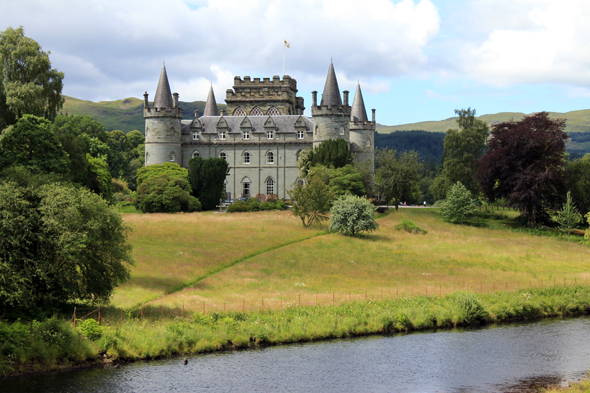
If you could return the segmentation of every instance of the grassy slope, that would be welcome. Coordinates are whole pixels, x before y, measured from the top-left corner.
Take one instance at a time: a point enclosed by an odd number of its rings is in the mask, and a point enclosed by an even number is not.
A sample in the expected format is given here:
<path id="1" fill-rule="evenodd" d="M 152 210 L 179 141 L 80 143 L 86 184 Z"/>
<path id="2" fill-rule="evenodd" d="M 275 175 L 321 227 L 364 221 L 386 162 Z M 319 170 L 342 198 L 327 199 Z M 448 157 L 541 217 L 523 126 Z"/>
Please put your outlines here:
<path id="1" fill-rule="evenodd" d="M 71 97 L 65 96 L 66 100 L 62 112 L 63 114 L 76 115 L 84 115 L 89 116 L 103 124 L 107 130 L 119 129 L 126 133 L 133 130 L 139 130 L 143 132 L 145 125 L 143 115 L 143 100 L 131 97 L 122 100 L 94 102 L 81 100 Z M 179 106 L 184 110 L 184 119 L 192 119 L 194 116 L 194 111 L 198 110 L 202 113 L 205 105 L 204 101 L 186 102 L 179 101 Z M 225 104 L 218 104 L 220 109 L 225 109 Z"/>
<path id="2" fill-rule="evenodd" d="M 505 230 L 452 225 L 441 221 L 432 209 L 405 209 L 380 219 L 380 230 L 363 238 L 349 238 L 334 234 L 321 234 L 325 226 L 305 230 L 299 221 L 285 212 L 243 213 L 230 215 L 206 213 L 179 215 L 126 215 L 126 220 L 134 224 L 136 230 L 131 239 L 137 264 L 133 270 L 131 283 L 117 290 L 113 300 L 115 306 L 129 307 L 151 300 L 148 304 L 179 309 L 184 305 L 189 310 L 201 310 L 204 301 L 208 310 L 241 309 L 244 301 L 247 308 L 259 308 L 264 297 L 265 306 L 277 308 L 283 303 L 297 303 L 301 295 L 303 304 L 317 303 L 324 304 L 350 298 L 406 296 L 419 293 L 447 293 L 460 289 L 491 291 L 501 289 L 513 289 L 527 285 L 545 285 L 567 281 L 585 282 L 590 268 L 589 249 L 584 245 L 566 242 L 560 239 L 541 237 Z M 405 216 L 429 232 L 425 235 L 415 235 L 395 230 L 394 226 Z M 213 271 L 218 272 L 202 280 L 198 279 Z M 179 291 L 183 283 L 195 283 Z M 498 228 L 505 224 L 501 221 L 495 221 Z M 310 238 L 294 243 L 298 239 Z"/>

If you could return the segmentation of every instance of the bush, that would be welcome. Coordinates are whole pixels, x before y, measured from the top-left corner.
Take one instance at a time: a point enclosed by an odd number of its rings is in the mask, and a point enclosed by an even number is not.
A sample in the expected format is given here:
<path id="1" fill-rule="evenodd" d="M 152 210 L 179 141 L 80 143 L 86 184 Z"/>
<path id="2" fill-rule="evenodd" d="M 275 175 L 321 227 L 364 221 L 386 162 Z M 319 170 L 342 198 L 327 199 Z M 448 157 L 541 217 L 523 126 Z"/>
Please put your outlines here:
<path id="1" fill-rule="evenodd" d="M 172 178 L 167 174 L 160 174 L 147 179 L 142 182 L 137 192 L 137 196 L 135 200 L 135 207 L 139 210 L 150 213 L 164 212 L 173 213 L 182 211 L 189 212 L 201 210 L 201 202 L 190 194 L 190 185 L 186 178 Z"/>
<path id="2" fill-rule="evenodd" d="M 246 202 L 246 203 L 248 206 L 248 211 L 257 211 L 261 210 L 260 206 L 261 204 L 259 200 L 255 198 L 249 198 Z"/>
<path id="3" fill-rule="evenodd" d="M 242 201 L 236 201 L 227 207 L 227 212 L 231 213 L 232 212 L 245 212 L 249 211 L 248 209 L 248 205 L 246 202 Z"/>
<path id="4" fill-rule="evenodd" d="M 345 195 L 335 201 L 330 211 L 331 215 L 330 219 L 329 230 L 336 231 L 344 235 L 350 236 L 354 236 L 363 231 L 371 232 L 377 229 L 378 225 L 375 220 L 375 208 L 368 199 L 352 195 Z"/>
<path id="5" fill-rule="evenodd" d="M 420 234 L 426 234 L 427 232 L 426 230 L 422 229 L 410 220 L 406 219 L 402 219 L 400 223 L 395 226 L 395 229 L 399 230 L 403 230 L 409 233 Z"/>
<path id="6" fill-rule="evenodd" d="M 474 200 L 472 199 L 471 192 L 461 183 L 457 182 L 451 188 L 447 194 L 447 197 L 441 209 L 440 213 L 444 220 L 453 223 L 459 222 L 462 224 L 464 220 L 472 216 L 475 212 Z"/>
<path id="7" fill-rule="evenodd" d="M 90 318 L 83 321 L 78 321 L 79 325 L 77 329 L 83 336 L 90 340 L 95 341 L 99 339 L 102 335 L 104 328 L 100 326 L 96 320 Z"/>

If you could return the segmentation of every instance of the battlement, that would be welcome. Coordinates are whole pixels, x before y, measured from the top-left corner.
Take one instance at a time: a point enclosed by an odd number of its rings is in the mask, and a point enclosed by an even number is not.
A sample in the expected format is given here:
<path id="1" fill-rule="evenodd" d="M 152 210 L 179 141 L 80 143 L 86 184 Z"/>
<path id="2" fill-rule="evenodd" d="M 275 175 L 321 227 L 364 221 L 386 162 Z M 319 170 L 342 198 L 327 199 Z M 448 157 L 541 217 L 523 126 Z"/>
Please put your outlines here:
<path id="1" fill-rule="evenodd" d="M 183 115 L 183 111 L 180 107 L 174 108 L 154 108 L 144 107 L 144 118 L 165 117 L 178 118 L 182 119 Z"/>
<path id="2" fill-rule="evenodd" d="M 351 114 L 351 107 L 347 105 L 339 106 L 321 106 L 317 105 L 312 107 L 312 117 L 321 116 L 346 116 L 350 118 Z"/>
<path id="3" fill-rule="evenodd" d="M 297 91 L 296 84 L 297 84 L 296 80 L 292 78 L 288 75 L 284 75 L 282 81 L 278 75 L 276 75 L 271 78 L 265 77 L 267 78 L 252 78 L 249 76 L 244 76 L 243 79 L 238 76 L 234 76 L 234 84 L 233 88 L 239 90 L 243 88 L 251 88 L 258 89 L 266 87 L 270 88 L 285 87 L 292 90 Z"/>

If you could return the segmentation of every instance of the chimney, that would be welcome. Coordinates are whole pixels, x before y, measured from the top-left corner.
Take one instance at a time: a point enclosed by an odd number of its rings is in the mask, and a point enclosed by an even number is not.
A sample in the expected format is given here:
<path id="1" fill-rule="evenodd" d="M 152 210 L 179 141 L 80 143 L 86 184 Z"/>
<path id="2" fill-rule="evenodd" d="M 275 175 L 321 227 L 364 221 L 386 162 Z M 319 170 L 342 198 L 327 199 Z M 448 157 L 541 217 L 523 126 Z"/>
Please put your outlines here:
<path id="1" fill-rule="evenodd" d="M 179 94 L 177 93 L 173 93 L 173 108 L 178 108 L 178 102 Z"/>
<path id="2" fill-rule="evenodd" d="M 317 106 L 317 91 L 312 91 L 312 106 L 315 107 Z"/>
<path id="3" fill-rule="evenodd" d="M 372 109 L 372 122 L 375 123 L 375 117 L 376 109 Z"/>
<path id="4" fill-rule="evenodd" d="M 223 118 L 225 110 L 220 110 L 220 114 Z"/>
<path id="5" fill-rule="evenodd" d="M 148 95 L 147 90 L 144 94 L 144 108 L 147 109 L 148 109 Z"/>
<path id="6" fill-rule="evenodd" d="M 343 104 L 345 107 L 349 106 L 348 103 L 349 91 L 345 90 L 343 92 Z"/>
<path id="7" fill-rule="evenodd" d="M 199 110 L 196 110 L 194 111 L 195 117 L 196 120 L 199 116 Z"/>

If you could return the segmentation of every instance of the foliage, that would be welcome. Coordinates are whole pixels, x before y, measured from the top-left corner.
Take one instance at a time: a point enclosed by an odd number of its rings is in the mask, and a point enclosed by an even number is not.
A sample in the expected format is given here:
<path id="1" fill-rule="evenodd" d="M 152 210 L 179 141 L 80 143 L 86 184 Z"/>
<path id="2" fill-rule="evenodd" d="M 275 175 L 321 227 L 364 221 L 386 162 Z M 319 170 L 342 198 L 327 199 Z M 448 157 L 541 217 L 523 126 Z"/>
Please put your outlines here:
<path id="1" fill-rule="evenodd" d="M 44 173 L 67 174 L 68 170 L 69 160 L 67 155 L 55 134 L 51 131 L 49 122 L 45 119 L 32 115 L 25 115 L 17 121 L 17 123 L 3 130 L 0 136 L 0 170 L 15 165 L 21 165 L 36 173 Z"/>
<path id="2" fill-rule="evenodd" d="M 109 206 L 100 197 L 84 188 L 76 189 L 53 184 L 45 185 L 38 188 L 20 187 L 11 182 L 0 183 L 0 302 L 8 306 L 28 308 L 45 304 L 74 301 L 107 302 L 115 286 L 129 278 L 128 266 L 132 264 L 131 247 L 127 242 L 128 228 L 114 208 Z"/>
<path id="3" fill-rule="evenodd" d="M 440 211 L 440 213 L 444 220 L 453 223 L 460 222 L 462 225 L 464 220 L 472 216 L 475 212 L 474 200 L 472 198 L 471 192 L 461 183 L 457 181 L 451 188 L 447 194 L 447 197 L 443 206 Z"/>
<path id="4" fill-rule="evenodd" d="M 310 169 L 307 178 L 308 181 L 314 178 L 318 178 L 328 186 L 333 197 L 334 198 L 344 195 L 353 195 L 362 196 L 366 194 L 366 190 L 363 181 L 363 175 L 355 166 L 348 164 L 340 168 L 328 168 L 322 165 L 317 165 Z"/>
<path id="5" fill-rule="evenodd" d="M 477 171 L 477 160 L 483 156 L 486 150 L 486 143 L 489 133 L 489 128 L 485 122 L 475 118 L 475 109 L 454 110 L 458 116 L 457 121 L 459 129 L 449 129 L 446 133 L 444 140 L 444 159 L 442 172 L 435 181 L 432 187 L 432 192 L 436 199 L 444 199 L 446 194 L 452 185 L 459 181 L 473 194 L 477 194 L 479 190 L 479 186 L 474 177 Z"/>
<path id="6" fill-rule="evenodd" d="M 246 202 L 238 200 L 228 206 L 226 212 L 230 213 L 237 212 L 248 212 L 270 210 L 285 210 L 287 207 L 283 201 L 269 201 L 260 203 L 256 198 L 251 198 Z"/>
<path id="7" fill-rule="evenodd" d="M 371 232 L 378 229 L 378 225 L 375 219 L 375 211 L 376 209 L 368 199 L 352 195 L 344 195 L 336 200 L 330 210 L 331 217 L 330 218 L 329 230 L 336 231 L 347 236 L 355 236 L 362 232 Z"/>
<path id="8" fill-rule="evenodd" d="M 85 337 L 90 340 L 95 341 L 99 339 L 102 336 L 104 328 L 98 324 L 98 322 L 92 318 L 89 318 L 82 321 L 78 321 L 78 325 L 77 330 Z"/>
<path id="9" fill-rule="evenodd" d="M 404 218 L 395 227 L 395 229 L 405 231 L 409 233 L 420 234 L 425 234 L 428 232 L 427 231 L 419 227 L 412 221 L 408 219 Z"/>
<path id="10" fill-rule="evenodd" d="M 569 182 L 569 186 L 571 190 L 572 198 L 576 205 L 579 209 L 581 214 L 584 215 L 590 211 L 590 154 L 587 154 L 582 157 L 573 161 L 569 162 L 567 167 Z"/>
<path id="11" fill-rule="evenodd" d="M 325 141 L 321 143 L 310 151 L 301 156 L 298 164 L 302 177 L 306 177 L 309 170 L 317 165 L 321 165 L 327 167 L 341 168 L 347 165 L 351 165 L 353 162 L 353 157 L 348 144 L 344 139 L 340 138 L 334 140 L 332 139 Z"/>
<path id="12" fill-rule="evenodd" d="M 419 160 L 418 155 L 415 151 L 407 151 L 400 154 L 394 150 L 379 150 L 377 153 L 377 167 L 375 177 L 379 193 L 386 202 L 393 201 L 397 211 L 399 203 L 402 199 L 410 199 L 412 193 L 416 191 L 419 175 L 423 165 Z"/>
<path id="13" fill-rule="evenodd" d="M 64 100 L 61 94 L 64 74 L 52 68 L 48 56 L 50 52 L 44 52 L 36 41 L 25 36 L 22 26 L 16 29 L 9 27 L 4 31 L 0 33 L 0 130 L 15 123 L 26 114 L 34 115 L 50 119 L 54 118 L 58 110 L 63 106 Z"/>
<path id="14" fill-rule="evenodd" d="M 446 134 L 443 132 L 431 132 L 416 130 L 409 130 L 407 131 L 397 131 L 387 134 L 375 132 L 375 147 L 377 150 L 386 149 L 392 149 L 400 152 L 409 151 L 417 151 L 420 161 L 428 162 L 432 161 L 435 165 L 440 162 L 443 155 L 444 147 L 443 141 Z"/>
<path id="15" fill-rule="evenodd" d="M 507 199 L 510 205 L 519 209 L 522 215 L 527 218 L 528 226 L 535 227 L 539 221 L 548 220 L 547 208 L 555 209 L 562 200 L 561 190 L 565 188 L 566 181 L 565 160 L 565 142 L 568 138 L 564 130 L 566 120 L 552 120 L 545 111 L 523 118 L 520 122 L 510 121 L 493 125 L 487 153 L 480 159 L 477 175 L 484 196 L 491 202 L 503 197 Z"/>
<path id="16" fill-rule="evenodd" d="M 200 211 L 202 207 L 200 201 L 191 195 L 191 187 L 186 177 L 174 177 L 174 173 L 161 173 L 144 179 L 139 187 L 135 201 L 135 207 L 145 213 L 174 213 L 182 211 L 189 212 Z M 151 168 L 151 166 L 144 168 Z M 154 171 L 157 173 L 161 171 Z"/>
<path id="17" fill-rule="evenodd" d="M 165 163 L 143 167 L 138 171 L 137 176 L 137 185 L 140 186 L 147 179 L 161 175 L 167 175 L 173 179 L 179 178 L 180 179 L 188 178 L 188 173 L 187 169 L 180 167 L 178 164 L 174 163 L 165 162 Z"/>
<path id="18" fill-rule="evenodd" d="M 316 177 L 311 179 L 307 184 L 295 183 L 294 186 L 288 193 L 293 205 L 292 214 L 301 219 L 304 226 L 308 227 L 314 224 L 319 223 L 328 219 L 328 214 L 333 196 L 328 186 L 320 179 Z"/>
<path id="19" fill-rule="evenodd" d="M 101 159 L 92 157 L 88 153 L 87 157 L 88 169 L 88 188 L 92 191 L 101 196 L 106 200 L 110 201 L 112 197 L 112 177 L 108 169 L 107 163 Z"/>
<path id="20" fill-rule="evenodd" d="M 210 158 L 205 160 L 200 157 L 194 157 L 189 160 L 189 172 L 188 176 L 192 189 L 192 195 L 198 198 L 203 205 L 203 210 L 209 210 L 214 209 L 219 204 L 219 200 L 225 189 L 225 179 L 229 172 L 229 165 L 226 160 L 219 158 Z"/>
<path id="21" fill-rule="evenodd" d="M 558 212 L 556 220 L 562 229 L 566 230 L 569 242 L 570 236 L 571 230 L 577 226 L 582 219 L 582 217 L 573 203 L 570 190 L 567 193 L 566 201 L 563 205 L 562 210 Z"/>

